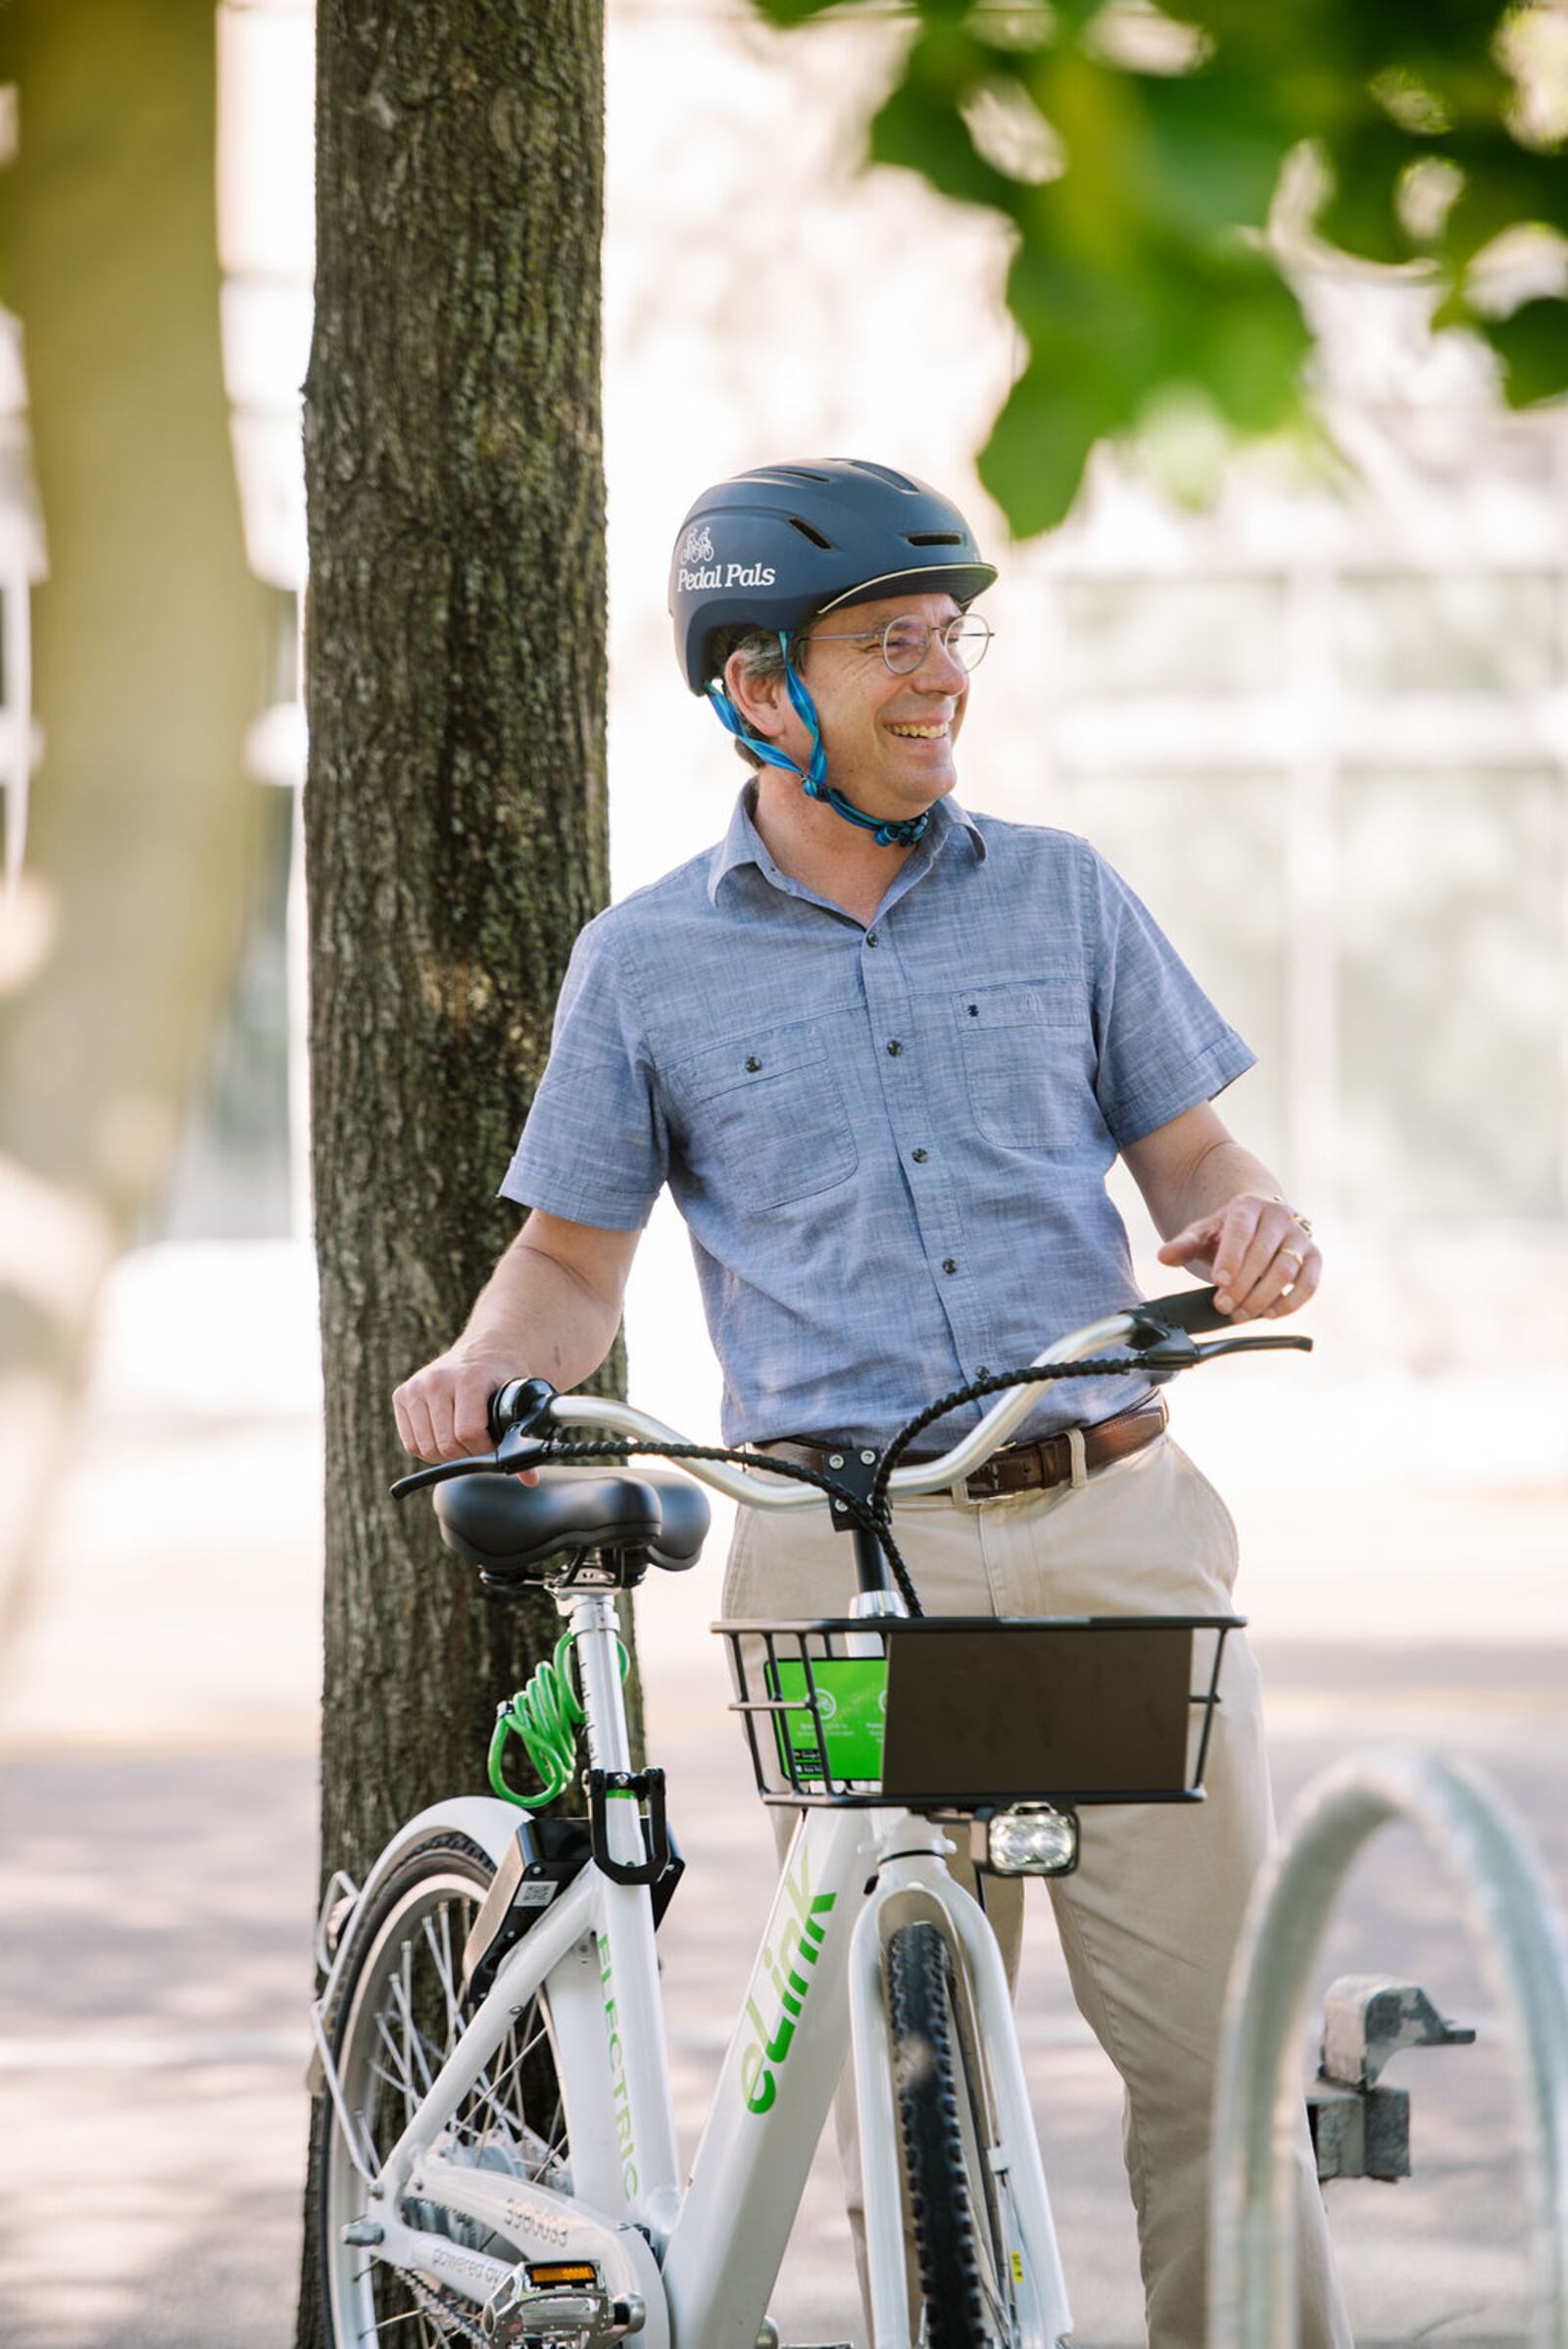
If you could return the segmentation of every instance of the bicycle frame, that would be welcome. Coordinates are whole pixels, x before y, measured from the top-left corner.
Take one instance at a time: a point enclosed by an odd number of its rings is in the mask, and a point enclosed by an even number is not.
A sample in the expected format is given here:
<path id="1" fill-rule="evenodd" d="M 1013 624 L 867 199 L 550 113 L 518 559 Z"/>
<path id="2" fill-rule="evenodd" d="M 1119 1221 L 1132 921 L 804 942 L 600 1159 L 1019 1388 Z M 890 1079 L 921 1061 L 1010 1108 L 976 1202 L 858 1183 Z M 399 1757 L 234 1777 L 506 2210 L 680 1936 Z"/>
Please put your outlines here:
<path id="1" fill-rule="evenodd" d="M 991 2114 L 985 2157 L 1001 2182 L 1021 2349 L 1056 2349 L 1071 2329 L 1066 2295 L 1001 1953 L 982 1910 L 949 1876 L 940 1829 L 907 1811 L 826 1805 L 804 1813 L 783 1866 L 685 2192 L 679 2180 L 649 1885 L 615 1883 L 591 1861 L 503 1957 L 494 1981 L 384 2163 L 372 2175 L 332 2065 L 324 2029 L 354 1938 L 351 1916 L 315 2012 L 318 2071 L 367 2192 L 367 2215 L 348 2238 L 482 2305 L 520 2279 L 515 2266 L 401 2220 L 406 2200 L 433 2201 L 520 2248 L 524 2261 L 593 2261 L 609 2300 L 642 2304 L 624 2312 L 651 2349 L 744 2349 L 763 2336 L 765 2308 L 848 2050 L 859 2103 L 873 2349 L 909 2349 L 901 2157 L 884 1978 L 885 1940 L 903 1923 L 929 1918 L 943 1933 L 953 1960 L 956 1998 Z M 545 1990 L 570 2146 L 571 2193 L 443 2155 L 436 2144 L 536 1991 Z M 630 1767 L 612 1601 L 600 1591 L 559 1593 L 575 1640 L 591 1766 L 620 1774 Z M 1028 1412 L 1034 1390 L 1010 1388 L 943 1459 L 894 1470 L 891 1498 L 949 1488 L 982 1463 Z M 487 1796 L 440 1804 L 406 1826 L 382 1854 L 357 1906 L 419 1836 L 439 1828 L 474 1838 L 499 1866 L 514 1841 L 516 1810 Z M 554 1419 L 679 1446 L 680 1436 L 628 1405 L 597 1396 L 551 1396 Z M 692 1462 L 697 1479 L 753 1507 L 821 1506 L 817 1491 L 757 1480 L 735 1465 Z M 1139 1316 L 1129 1310 L 1076 1332 L 1037 1356 L 1035 1367 L 1086 1358 L 1132 1334 Z M 617 1800 L 607 1811 L 608 1859 L 644 1860 L 636 1810 Z M 868 1618 L 905 1611 L 887 1591 L 864 1590 L 851 1611 Z M 1203 1298 L 1181 1328 L 1226 1326 Z"/>
<path id="2" fill-rule="evenodd" d="M 1045 2181 L 1027 2102 L 1004 1970 L 985 1914 L 949 1877 L 941 1831 L 908 1813 L 829 1808 L 808 1812 L 798 1827 L 779 1879 L 684 2195 L 680 2189 L 649 1889 L 615 1884 L 591 1863 L 516 1943 L 399 2141 L 366 2186 L 383 2259 L 432 2275 L 449 2288 L 481 2305 L 507 2282 L 512 2265 L 404 2224 L 397 2215 L 405 2199 L 430 2200 L 509 2238 L 536 2259 L 594 2261 L 610 2298 L 643 2302 L 647 2349 L 728 2349 L 757 2340 L 825 2118 L 851 2044 L 860 2106 L 874 2349 L 908 2349 L 900 2163 L 882 1974 L 882 1942 L 891 1925 L 923 1914 L 943 1926 L 977 2022 L 999 2124 L 998 2163 L 1011 2182 L 1020 2238 L 1008 2248 L 1039 2311 L 1029 2349 L 1051 2349 L 1071 2327 Z M 435 2143 L 498 2051 L 518 2009 L 544 1987 L 566 2114 L 573 2187 L 570 2194 L 445 2158 Z M 622 1768 L 625 1732 L 611 1600 L 585 1593 L 570 1604 L 595 1766 Z M 473 1798 L 421 1815 L 377 1865 L 380 1870 L 419 1832 L 439 1822 L 478 1835 L 498 1862 L 514 1835 L 516 1812 L 500 1801 Z M 618 1804 L 610 1813 L 614 1857 L 636 1857 L 636 1821 Z M 355 2156 L 354 2124 L 326 2074 Z"/>

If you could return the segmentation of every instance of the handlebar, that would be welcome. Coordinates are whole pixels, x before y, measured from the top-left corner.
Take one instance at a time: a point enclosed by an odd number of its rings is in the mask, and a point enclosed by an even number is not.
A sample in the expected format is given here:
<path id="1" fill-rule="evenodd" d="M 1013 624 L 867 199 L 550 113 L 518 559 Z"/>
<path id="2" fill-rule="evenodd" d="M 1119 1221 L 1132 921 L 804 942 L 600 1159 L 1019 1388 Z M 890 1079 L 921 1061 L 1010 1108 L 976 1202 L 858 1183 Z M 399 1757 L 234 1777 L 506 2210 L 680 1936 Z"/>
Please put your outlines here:
<path id="1" fill-rule="evenodd" d="M 677 1432 L 620 1399 L 582 1395 L 561 1395 L 543 1379 L 509 1381 L 491 1399 L 491 1429 L 497 1440 L 493 1452 L 426 1467 L 398 1480 L 391 1489 L 398 1498 L 453 1478 L 480 1472 L 510 1473 L 548 1462 L 554 1429 L 568 1426 L 600 1430 L 611 1436 L 688 1452 L 695 1447 Z M 1185 1291 L 1137 1305 L 1085 1326 L 1047 1347 L 1027 1368 L 1038 1373 L 1093 1359 L 1106 1348 L 1125 1345 L 1133 1348 L 1118 1368 L 1146 1370 L 1158 1381 L 1220 1355 L 1262 1350 L 1312 1350 L 1310 1338 L 1287 1335 L 1230 1336 L 1206 1346 L 1196 1344 L 1196 1332 L 1232 1331 L 1234 1324 L 1215 1309 L 1213 1288 Z M 1038 1380 L 1005 1388 L 974 1426 L 942 1457 L 895 1468 L 886 1481 L 889 1500 L 949 1489 L 976 1471 L 1005 1442 L 1035 1401 Z M 794 1510 L 822 1502 L 815 1485 L 764 1484 L 729 1460 L 686 1456 L 677 1464 L 697 1481 L 748 1506 Z"/>

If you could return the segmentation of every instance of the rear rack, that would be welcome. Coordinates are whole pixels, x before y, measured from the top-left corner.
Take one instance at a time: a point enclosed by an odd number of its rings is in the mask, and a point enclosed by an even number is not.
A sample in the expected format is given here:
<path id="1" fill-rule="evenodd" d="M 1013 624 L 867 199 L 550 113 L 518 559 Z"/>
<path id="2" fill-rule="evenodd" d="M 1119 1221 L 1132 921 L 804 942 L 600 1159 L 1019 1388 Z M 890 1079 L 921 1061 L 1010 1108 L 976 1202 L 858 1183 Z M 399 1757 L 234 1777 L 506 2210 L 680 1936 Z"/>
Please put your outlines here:
<path id="1" fill-rule="evenodd" d="M 956 1617 L 721 1621 L 712 1627 L 723 1639 L 760 1794 L 765 1803 L 796 1806 L 896 1807 L 920 1812 L 980 1812 L 1017 1801 L 1092 1804 L 1200 1801 L 1226 1638 L 1247 1620 L 1234 1615 L 1018 1618 Z"/>

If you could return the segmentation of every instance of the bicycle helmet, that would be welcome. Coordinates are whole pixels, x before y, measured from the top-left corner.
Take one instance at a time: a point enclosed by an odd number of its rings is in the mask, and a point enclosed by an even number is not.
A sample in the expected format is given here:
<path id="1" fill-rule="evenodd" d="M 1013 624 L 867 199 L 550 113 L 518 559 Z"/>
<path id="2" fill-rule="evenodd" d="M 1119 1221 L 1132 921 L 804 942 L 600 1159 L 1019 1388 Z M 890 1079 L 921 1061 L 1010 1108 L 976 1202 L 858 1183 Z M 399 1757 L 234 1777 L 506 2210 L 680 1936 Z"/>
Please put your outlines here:
<path id="1" fill-rule="evenodd" d="M 668 598 L 681 668 L 692 693 L 708 695 L 724 725 L 767 763 L 799 775 L 807 792 L 884 843 L 910 844 L 924 832 L 926 817 L 892 823 L 858 810 L 829 784 L 817 713 L 791 656 L 791 644 L 809 619 L 904 589 L 913 594 L 946 590 L 964 606 L 996 580 L 996 567 L 983 560 L 967 524 L 953 503 L 913 476 L 864 461 L 830 460 L 760 466 L 709 488 L 696 500 L 680 527 L 672 557 Z M 713 670 L 713 643 L 720 632 L 736 625 L 776 632 L 785 655 L 788 695 L 812 740 L 806 769 L 749 730 Z"/>

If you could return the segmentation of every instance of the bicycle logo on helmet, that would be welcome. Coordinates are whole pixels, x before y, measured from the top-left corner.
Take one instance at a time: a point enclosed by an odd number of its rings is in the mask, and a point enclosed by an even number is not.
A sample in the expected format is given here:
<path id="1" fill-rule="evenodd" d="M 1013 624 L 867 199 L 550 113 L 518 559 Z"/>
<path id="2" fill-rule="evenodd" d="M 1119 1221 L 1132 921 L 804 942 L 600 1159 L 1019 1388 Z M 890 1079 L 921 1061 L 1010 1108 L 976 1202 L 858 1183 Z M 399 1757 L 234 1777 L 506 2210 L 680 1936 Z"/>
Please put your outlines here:
<path id="1" fill-rule="evenodd" d="M 706 524 L 701 526 L 695 526 L 687 531 L 680 550 L 680 562 L 684 564 L 712 562 L 715 552 L 710 531 Z"/>

